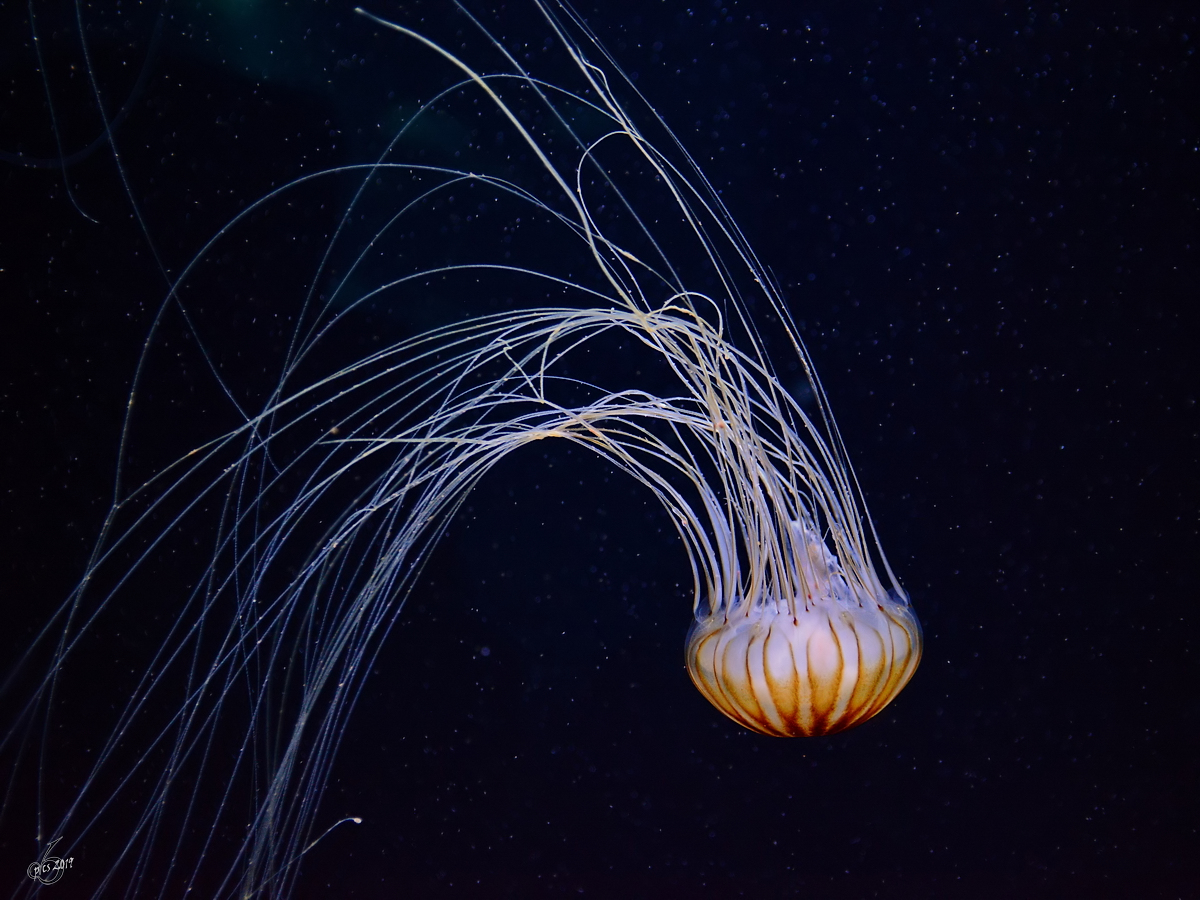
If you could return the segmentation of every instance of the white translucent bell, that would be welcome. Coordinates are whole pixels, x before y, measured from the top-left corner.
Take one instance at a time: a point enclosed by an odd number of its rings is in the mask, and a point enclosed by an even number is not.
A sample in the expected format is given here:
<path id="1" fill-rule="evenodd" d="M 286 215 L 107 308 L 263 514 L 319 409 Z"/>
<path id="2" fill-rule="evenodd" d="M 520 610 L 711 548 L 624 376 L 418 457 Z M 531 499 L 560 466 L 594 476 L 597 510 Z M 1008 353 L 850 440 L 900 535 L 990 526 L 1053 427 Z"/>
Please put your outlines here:
<path id="1" fill-rule="evenodd" d="M 747 728 L 772 736 L 810 736 L 838 732 L 867 720 L 884 708 L 910 680 L 920 661 L 922 642 L 921 626 L 908 604 L 886 591 L 875 597 L 854 597 L 847 587 L 837 562 L 822 546 L 816 551 L 830 562 L 814 579 L 810 574 L 813 595 L 807 602 L 746 604 L 694 621 L 685 644 L 687 669 L 698 690 L 718 709 Z"/>

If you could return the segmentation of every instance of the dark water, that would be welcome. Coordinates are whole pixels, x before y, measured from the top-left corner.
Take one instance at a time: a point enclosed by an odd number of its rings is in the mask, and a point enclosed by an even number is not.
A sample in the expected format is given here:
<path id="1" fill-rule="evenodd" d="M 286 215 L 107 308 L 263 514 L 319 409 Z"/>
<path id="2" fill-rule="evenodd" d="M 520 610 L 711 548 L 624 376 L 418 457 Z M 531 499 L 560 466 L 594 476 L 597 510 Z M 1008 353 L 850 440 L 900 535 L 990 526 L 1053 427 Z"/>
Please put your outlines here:
<path id="1" fill-rule="evenodd" d="M 316 820 L 318 829 L 355 815 L 307 855 L 298 897 L 1061 897 L 1199 897 L 1196 662 L 1197 542 L 1196 292 L 1198 225 L 1197 18 L 1187 5 L 942 4 L 913 11 L 846 3 L 618 4 L 583 10 L 603 41 L 714 182 L 801 322 L 890 559 L 925 625 L 926 657 L 912 683 L 877 720 L 831 738 L 785 741 L 757 737 L 720 718 L 689 685 L 681 661 L 691 582 L 682 548 L 649 495 L 596 460 L 563 448 L 531 449 L 492 472 L 451 525 L 369 679 Z M 3 649 L 14 660 L 80 576 L 107 509 L 128 383 L 168 281 L 247 203 L 310 171 L 377 160 L 401 115 L 451 78 L 425 66 L 410 45 L 335 4 L 239 12 L 203 3 L 193 8 L 83 10 L 93 66 L 123 167 L 103 140 L 72 8 L 46 10 L 36 21 L 49 89 L 40 78 L 26 10 L 4 9 L 0 256 L 3 498 Z M 349 198 L 349 181 L 326 180 L 243 226 L 196 281 L 196 315 L 247 330 L 221 362 L 250 399 L 269 379 L 251 349 L 278 355 L 287 312 Z M 158 419 L 141 423 L 132 472 L 237 422 L 175 320 L 164 351 L 144 388 Z M 41 773 L 49 795 L 74 783 L 129 661 L 144 660 L 158 642 L 153 604 L 115 615 L 94 655 L 95 683 L 55 701 L 76 726 Z M 16 891 L 38 849 L 30 813 L 38 763 L 25 752 L 0 827 L 0 883 Z M 43 896 L 67 896 L 107 867 L 111 833 L 74 847 L 75 869 Z M 376 311 L 371 334 L 409 333 L 475 301 L 452 297 L 398 316 Z M 457 24 L 440 6 L 374 9 L 452 42 Z M 478 10 L 508 38 L 541 28 L 528 9 Z M 446 153 L 461 137 L 450 122 L 414 137 Z M 455 257 L 454 235 L 426 235 L 424 252 Z M 533 50 L 547 77 L 567 71 L 553 48 Z"/>

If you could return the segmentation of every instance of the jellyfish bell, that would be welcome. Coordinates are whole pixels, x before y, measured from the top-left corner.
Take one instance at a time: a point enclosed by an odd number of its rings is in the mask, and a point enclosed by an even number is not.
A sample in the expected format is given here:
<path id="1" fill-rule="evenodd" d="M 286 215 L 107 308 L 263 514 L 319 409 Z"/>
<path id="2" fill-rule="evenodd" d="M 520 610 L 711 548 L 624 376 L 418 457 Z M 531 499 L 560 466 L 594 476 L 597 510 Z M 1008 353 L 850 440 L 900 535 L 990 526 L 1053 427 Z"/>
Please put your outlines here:
<path id="1" fill-rule="evenodd" d="M 800 597 L 761 597 L 696 617 L 686 640 L 686 666 L 695 686 L 716 708 L 743 726 L 766 735 L 786 737 L 830 734 L 860 724 L 882 710 L 907 684 L 919 664 L 922 646 L 921 628 L 908 602 L 892 590 L 853 588 L 842 567 L 817 534 L 801 523 L 795 523 L 800 553 L 807 556 L 805 587 Z"/>

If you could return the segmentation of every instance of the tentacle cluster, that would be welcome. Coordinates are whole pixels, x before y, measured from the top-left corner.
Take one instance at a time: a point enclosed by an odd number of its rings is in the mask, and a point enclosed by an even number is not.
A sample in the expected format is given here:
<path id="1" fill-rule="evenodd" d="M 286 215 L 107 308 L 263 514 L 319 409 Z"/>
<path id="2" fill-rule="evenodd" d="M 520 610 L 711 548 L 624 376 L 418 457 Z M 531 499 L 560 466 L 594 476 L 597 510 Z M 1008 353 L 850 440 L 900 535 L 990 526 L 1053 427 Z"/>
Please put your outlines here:
<path id="1" fill-rule="evenodd" d="M 162 610 L 162 644 L 133 676 L 74 802 L 59 810 L 53 832 L 76 842 L 118 805 L 140 810 L 127 843 L 94 895 L 160 890 L 150 872 L 167 846 L 161 892 L 184 894 L 205 883 L 208 896 L 286 896 L 293 888 L 341 735 L 373 660 L 438 538 L 471 489 L 507 454 L 545 438 L 568 440 L 595 452 L 639 481 L 663 504 L 683 541 L 694 578 L 693 615 L 685 657 L 695 685 L 718 709 L 750 729 L 774 735 L 821 735 L 860 723 L 882 709 L 913 675 L 921 653 L 921 630 L 883 554 L 822 390 L 787 305 L 701 171 L 569 5 L 531 0 L 570 59 L 575 91 L 537 79 L 477 22 L 501 69 L 484 75 L 438 44 L 400 25 L 371 17 L 445 60 L 462 79 L 420 108 L 376 163 L 306 176 L 247 207 L 183 270 L 162 309 L 178 308 L 214 379 L 239 415 L 239 423 L 127 491 L 122 481 L 86 576 L 43 634 L 53 659 L 7 744 L 57 732 L 42 720 L 79 647 L 135 584 L 153 583 L 155 565 L 174 566 L 176 545 L 210 541 L 200 570 Z M 278 378 L 256 413 L 226 381 L 212 347 L 227 336 L 207 333 L 188 305 L 204 261 L 243 224 L 311 181 L 327 175 L 363 179 L 312 276 L 312 290 L 295 312 Z M 587 278 L 502 260 L 423 263 L 369 286 L 367 272 L 385 245 L 455 191 L 518 207 L 589 261 Z M 369 306 L 421 291 L 440 278 L 487 279 L 554 289 L 578 302 L 456 321 L 312 375 L 315 362 Z M 413 124 L 462 96 L 521 147 L 525 170 L 507 160 L 489 173 L 402 157 Z M 570 364 L 615 335 L 657 360 L 672 381 L 667 390 L 619 389 L 573 373 Z M 348 242 L 371 188 L 390 177 L 413 192 L 333 275 L 334 247 Z M 816 400 L 812 415 L 780 382 L 750 308 L 765 309 Z M 638 214 L 630 182 L 665 199 L 652 217 Z M 610 81 L 661 137 L 656 145 L 634 122 Z M 226 867 L 212 860 L 219 839 L 237 844 Z M 608 199 L 621 228 L 605 227 L 596 192 Z M 147 747 L 129 745 L 134 726 L 156 729 Z M 680 257 L 699 265 L 700 275 L 684 277 Z M 160 348 L 156 332 L 147 341 L 147 357 Z"/>

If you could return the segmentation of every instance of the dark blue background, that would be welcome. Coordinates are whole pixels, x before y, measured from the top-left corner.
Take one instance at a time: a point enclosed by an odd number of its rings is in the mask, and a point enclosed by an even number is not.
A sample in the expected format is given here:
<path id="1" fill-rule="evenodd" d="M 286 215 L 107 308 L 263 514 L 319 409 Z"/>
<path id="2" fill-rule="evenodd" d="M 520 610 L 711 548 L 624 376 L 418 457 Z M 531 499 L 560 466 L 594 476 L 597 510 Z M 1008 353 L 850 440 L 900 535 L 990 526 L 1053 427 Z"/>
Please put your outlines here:
<path id="1" fill-rule="evenodd" d="M 582 9 L 595 30 L 713 181 L 800 319 L 890 558 L 926 627 L 926 658 L 909 688 L 878 719 L 846 734 L 801 742 L 764 739 L 723 720 L 691 689 L 681 664 L 690 579 L 679 543 L 647 494 L 597 461 L 561 447 L 511 458 L 489 476 L 454 522 L 384 651 L 347 736 L 317 827 L 357 814 L 309 854 L 298 896 L 1012 897 L 1198 897 L 1197 538 L 1196 296 L 1198 224 L 1197 18 L 1187 4 L 1084 4 L 634 3 L 623 0 Z M 46 84 L 42 84 L 26 9 L 4 8 L 0 121 L 0 455 L 4 481 L 0 636 L 11 660 L 80 576 L 108 504 L 122 410 L 141 343 L 167 287 L 156 261 L 174 274 L 244 205 L 307 171 L 377 159 L 401 106 L 451 77 L 444 70 L 414 74 L 413 47 L 335 3 L 241 10 L 213 5 L 83 9 L 90 52 L 128 184 L 103 138 L 71 6 L 38 11 Z M 208 314 L 262 295 L 281 308 L 301 290 L 295 262 L 276 246 L 269 255 L 232 254 Z M 14 802 L 0 822 L 0 878 L 17 884 L 36 847 L 25 808 Z M 313 190 L 283 227 L 320 245 L 345 195 Z M 437 5 L 390 4 L 371 9 L 444 38 L 457 26 Z M 197 435 L 230 427 L 219 398 L 201 395 L 188 406 Z M 529 9 L 477 10 L 502 33 L 537 31 Z M 150 625 L 126 635 L 133 656 L 154 643 Z M 71 879 L 102 869 L 81 847 Z M 562 72 L 552 47 L 535 63 Z"/>

